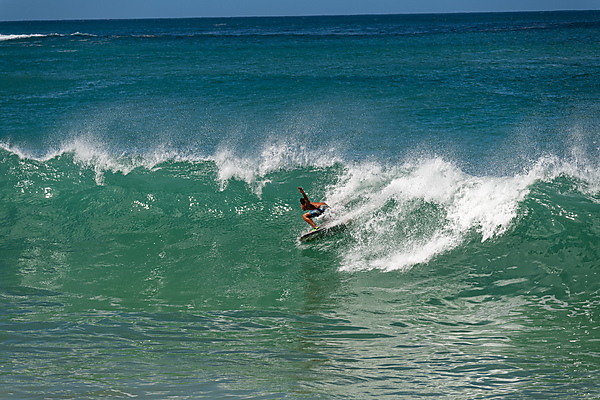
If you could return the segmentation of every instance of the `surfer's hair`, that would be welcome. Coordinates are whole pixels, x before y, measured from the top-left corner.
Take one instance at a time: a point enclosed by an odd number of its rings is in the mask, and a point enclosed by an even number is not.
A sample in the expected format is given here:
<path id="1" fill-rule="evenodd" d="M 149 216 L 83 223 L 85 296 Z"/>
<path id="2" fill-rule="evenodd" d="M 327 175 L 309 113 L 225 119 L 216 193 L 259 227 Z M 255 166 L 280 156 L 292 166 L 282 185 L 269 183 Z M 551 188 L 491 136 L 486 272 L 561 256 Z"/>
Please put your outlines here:
<path id="1" fill-rule="evenodd" d="M 300 198 L 300 203 L 303 205 L 307 204 L 306 203 L 304 198 Z"/>

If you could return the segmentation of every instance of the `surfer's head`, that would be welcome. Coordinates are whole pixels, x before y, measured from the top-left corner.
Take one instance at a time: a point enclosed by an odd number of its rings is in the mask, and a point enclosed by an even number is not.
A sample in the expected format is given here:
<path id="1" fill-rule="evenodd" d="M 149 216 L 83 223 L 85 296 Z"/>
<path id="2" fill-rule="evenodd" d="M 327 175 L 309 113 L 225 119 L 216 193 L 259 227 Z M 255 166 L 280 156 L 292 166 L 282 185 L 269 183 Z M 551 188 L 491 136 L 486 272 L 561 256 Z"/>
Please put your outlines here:
<path id="1" fill-rule="evenodd" d="M 307 203 L 305 199 L 304 198 L 300 198 L 300 201 L 302 210 L 305 210 L 307 206 Z"/>

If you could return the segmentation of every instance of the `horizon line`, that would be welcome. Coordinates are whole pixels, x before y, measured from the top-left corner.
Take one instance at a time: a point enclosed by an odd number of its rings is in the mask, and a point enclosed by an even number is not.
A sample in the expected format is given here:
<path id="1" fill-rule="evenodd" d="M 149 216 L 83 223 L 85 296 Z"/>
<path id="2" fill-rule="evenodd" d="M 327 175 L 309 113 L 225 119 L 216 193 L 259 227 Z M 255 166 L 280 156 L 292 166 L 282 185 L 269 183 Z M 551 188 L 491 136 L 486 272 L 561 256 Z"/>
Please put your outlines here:
<path id="1" fill-rule="evenodd" d="M 443 12 L 402 13 L 367 13 L 345 14 L 313 14 L 291 15 L 247 15 L 225 16 L 196 16 L 174 17 L 142 17 L 120 18 L 78 18 L 56 19 L 30 19 L 0 20 L 0 23 L 40 22 L 74 22 L 97 21 L 127 21 L 150 20 L 173 20 L 196 19 L 222 19 L 267 18 L 281 18 L 332 17 L 372 16 L 389 16 L 436 15 L 484 14 L 536 13 L 584 12 L 600 12 L 600 9 L 556 9 L 552 10 L 515 10 L 493 11 L 465 11 Z"/>

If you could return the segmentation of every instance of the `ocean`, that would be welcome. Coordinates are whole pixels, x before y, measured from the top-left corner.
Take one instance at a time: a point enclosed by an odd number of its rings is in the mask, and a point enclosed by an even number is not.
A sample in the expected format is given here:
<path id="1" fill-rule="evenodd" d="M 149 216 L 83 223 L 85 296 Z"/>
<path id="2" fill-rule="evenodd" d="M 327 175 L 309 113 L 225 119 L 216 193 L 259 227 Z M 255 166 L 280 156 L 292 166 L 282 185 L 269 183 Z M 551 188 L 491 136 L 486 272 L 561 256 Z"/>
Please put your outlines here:
<path id="1" fill-rule="evenodd" d="M 546 12 L 533 13 L 23 22 L 0 22 L 0 399 L 195 399 L 199 398 L 306 399 L 426 398 L 447 399 L 600 399 L 600 12 Z M 302 218 L 297 187 L 303 187 L 311 200 L 329 204 L 328 222 L 348 222 L 346 229 L 304 244 L 297 237 L 311 229 Z"/>

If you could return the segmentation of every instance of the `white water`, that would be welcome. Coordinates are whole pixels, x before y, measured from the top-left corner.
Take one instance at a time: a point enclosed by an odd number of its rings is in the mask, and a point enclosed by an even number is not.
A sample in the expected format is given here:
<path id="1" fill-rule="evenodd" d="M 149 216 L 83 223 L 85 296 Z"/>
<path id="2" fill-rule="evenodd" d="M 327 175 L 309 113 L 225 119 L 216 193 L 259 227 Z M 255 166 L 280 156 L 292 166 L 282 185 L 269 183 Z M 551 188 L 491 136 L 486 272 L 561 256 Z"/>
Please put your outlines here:
<path id="1" fill-rule="evenodd" d="M 498 237 L 507 231 L 518 217 L 520 204 L 527 195 L 532 184 L 540 178 L 540 170 L 533 170 L 526 174 L 509 177 L 482 177 L 470 176 L 451 163 L 439 158 L 432 158 L 391 168 L 384 168 L 375 164 L 362 164 L 348 168 L 345 174 L 336 185 L 331 186 L 326 199 L 332 204 L 342 205 L 346 217 L 353 219 L 355 223 L 351 231 L 355 243 L 343 257 L 342 269 L 349 271 L 379 269 L 387 271 L 408 269 L 417 264 L 427 262 L 438 255 L 456 247 L 473 234 L 485 241 Z"/>

